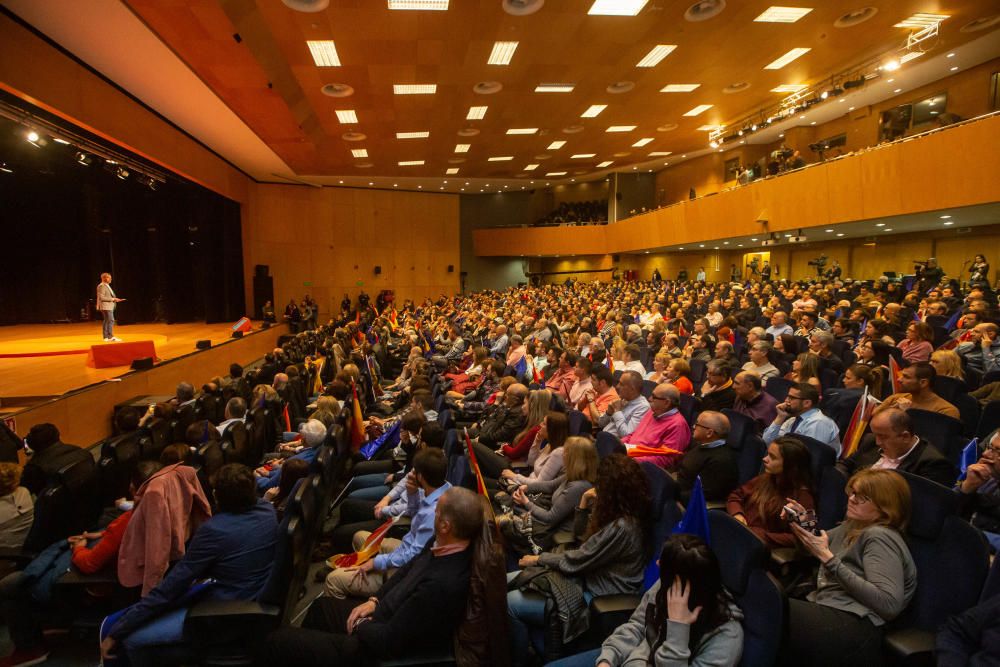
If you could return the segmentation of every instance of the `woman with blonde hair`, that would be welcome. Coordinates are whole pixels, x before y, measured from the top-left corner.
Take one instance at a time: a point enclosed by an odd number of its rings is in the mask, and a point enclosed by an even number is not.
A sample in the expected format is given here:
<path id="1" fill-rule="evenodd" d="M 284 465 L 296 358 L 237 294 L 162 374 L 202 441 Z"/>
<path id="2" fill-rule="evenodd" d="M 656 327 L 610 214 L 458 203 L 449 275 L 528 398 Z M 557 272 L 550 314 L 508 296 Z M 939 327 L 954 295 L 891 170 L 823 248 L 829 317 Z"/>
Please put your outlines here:
<path id="1" fill-rule="evenodd" d="M 316 410 L 308 416 L 308 419 L 315 419 L 321 422 L 329 429 L 336 420 L 340 413 L 341 409 L 339 401 L 332 396 L 324 395 L 318 398 L 316 402 Z"/>
<path id="2" fill-rule="evenodd" d="M 500 478 L 502 471 L 511 468 L 513 463 L 525 463 L 532 446 L 544 420 L 549 412 L 553 396 L 551 390 L 531 390 L 521 407 L 526 418 L 525 426 L 521 432 L 514 436 L 510 443 L 502 444 L 495 451 L 481 442 L 474 443 L 477 458 L 483 476 L 488 480 L 496 480 Z"/>
<path id="3" fill-rule="evenodd" d="M 938 376 L 943 376 L 956 378 L 960 380 L 964 380 L 964 374 L 962 368 L 961 357 L 953 350 L 937 350 L 932 353 L 930 357 L 930 363 L 934 368 Z"/>
<path id="4" fill-rule="evenodd" d="M 810 352 L 805 352 L 798 355 L 793 362 L 792 369 L 787 375 L 786 378 L 798 383 L 806 382 L 815 386 L 818 390 L 821 389 L 819 377 L 819 356 Z"/>
<path id="5" fill-rule="evenodd" d="M 21 549 L 33 522 L 33 511 L 34 505 L 30 492 L 24 487 L 20 486 L 22 468 L 14 463 L 2 462 L 0 466 L 0 548 L 15 549 Z"/>
<path id="6" fill-rule="evenodd" d="M 528 454 L 527 461 L 532 467 L 529 474 L 518 474 L 511 470 L 502 470 L 500 480 L 507 480 L 507 485 L 518 485 L 546 481 L 556 478 L 564 472 L 564 445 L 569 435 L 569 420 L 564 412 L 550 411 L 544 419 Z"/>
<path id="7" fill-rule="evenodd" d="M 870 468 L 855 473 L 847 483 L 848 506 L 845 522 L 827 532 L 806 530 L 796 523 L 795 517 L 805 510 L 800 504 L 790 501 L 783 512 L 802 548 L 821 562 L 816 591 L 806 600 L 790 599 L 788 639 L 782 653 L 783 664 L 822 666 L 842 665 L 844 656 L 850 655 L 853 664 L 882 665 L 883 626 L 903 612 L 913 597 L 917 584 L 916 568 L 903 534 L 910 516 L 911 496 L 907 481 L 897 471 Z"/>
<path id="8" fill-rule="evenodd" d="M 645 379 L 659 384 L 668 381 L 667 377 L 668 367 L 673 357 L 668 352 L 660 352 L 653 358 L 653 370 L 647 374 Z"/>

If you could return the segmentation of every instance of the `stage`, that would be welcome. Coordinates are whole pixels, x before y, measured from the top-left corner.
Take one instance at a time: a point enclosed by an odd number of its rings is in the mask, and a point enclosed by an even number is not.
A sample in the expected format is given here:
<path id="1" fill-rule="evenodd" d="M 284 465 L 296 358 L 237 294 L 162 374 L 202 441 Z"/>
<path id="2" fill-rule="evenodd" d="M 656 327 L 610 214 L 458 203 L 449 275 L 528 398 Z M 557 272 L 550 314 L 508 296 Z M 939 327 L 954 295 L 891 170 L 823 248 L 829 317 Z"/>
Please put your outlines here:
<path id="1" fill-rule="evenodd" d="M 122 345 L 101 341 L 101 321 L 94 322 L 45 325 L 20 325 L 0 328 L 0 408 L 5 412 L 13 407 L 23 408 L 66 392 L 123 375 L 131 370 L 128 365 L 94 369 L 86 364 L 92 346 Z M 209 324 L 201 323 L 116 325 L 114 334 L 125 343 L 152 341 L 159 361 L 166 361 L 194 352 L 196 341 L 207 339 L 217 345 L 230 339 L 232 325 L 228 323 Z M 215 373 L 226 374 L 224 369 L 215 369 Z M 254 322 L 254 330 L 259 329 L 259 323 Z"/>

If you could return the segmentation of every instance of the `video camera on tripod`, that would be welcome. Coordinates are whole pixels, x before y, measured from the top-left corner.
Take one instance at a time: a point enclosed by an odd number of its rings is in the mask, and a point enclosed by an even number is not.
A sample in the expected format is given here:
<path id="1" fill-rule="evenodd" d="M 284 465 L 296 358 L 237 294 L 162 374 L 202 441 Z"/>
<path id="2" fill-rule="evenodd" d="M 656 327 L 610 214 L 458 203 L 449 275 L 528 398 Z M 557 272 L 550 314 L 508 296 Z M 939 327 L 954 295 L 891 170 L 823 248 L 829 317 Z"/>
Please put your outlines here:
<path id="1" fill-rule="evenodd" d="M 821 254 L 821 255 L 807 262 L 807 265 L 817 267 L 817 270 L 821 270 L 826 265 L 827 261 L 827 257 L 825 254 Z"/>

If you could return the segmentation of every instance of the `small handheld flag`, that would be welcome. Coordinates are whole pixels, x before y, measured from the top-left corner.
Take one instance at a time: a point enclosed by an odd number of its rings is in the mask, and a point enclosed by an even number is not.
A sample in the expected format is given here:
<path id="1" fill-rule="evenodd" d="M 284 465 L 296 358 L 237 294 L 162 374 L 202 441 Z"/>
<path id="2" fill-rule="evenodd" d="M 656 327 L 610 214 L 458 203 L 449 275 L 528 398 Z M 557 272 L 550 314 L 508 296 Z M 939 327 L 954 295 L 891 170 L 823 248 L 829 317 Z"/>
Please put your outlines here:
<path id="1" fill-rule="evenodd" d="M 889 368 L 892 391 L 894 394 L 900 392 L 900 385 L 899 378 L 901 370 L 898 364 L 893 356 L 889 356 Z"/>
<path id="2" fill-rule="evenodd" d="M 393 517 L 386 521 L 367 537 L 359 550 L 354 553 L 334 555 L 327 559 L 327 565 L 334 569 L 339 568 L 357 567 L 377 555 L 381 544 L 390 529 L 397 521 L 399 517 Z"/>
<path id="3" fill-rule="evenodd" d="M 851 419 L 843 437 L 842 459 L 846 459 L 856 451 L 862 436 L 870 420 L 875 407 L 878 403 L 877 399 L 869 395 L 868 389 L 866 386 L 852 415 Z"/>
<path id="4" fill-rule="evenodd" d="M 979 460 L 978 439 L 974 438 L 962 449 L 960 464 L 960 474 L 957 481 L 963 481 L 966 479 L 968 468 Z"/>
<path id="5" fill-rule="evenodd" d="M 353 451 L 358 451 L 365 440 L 364 420 L 360 403 L 358 397 L 356 383 L 352 381 L 352 388 L 353 402 L 351 424 L 351 445 Z"/>

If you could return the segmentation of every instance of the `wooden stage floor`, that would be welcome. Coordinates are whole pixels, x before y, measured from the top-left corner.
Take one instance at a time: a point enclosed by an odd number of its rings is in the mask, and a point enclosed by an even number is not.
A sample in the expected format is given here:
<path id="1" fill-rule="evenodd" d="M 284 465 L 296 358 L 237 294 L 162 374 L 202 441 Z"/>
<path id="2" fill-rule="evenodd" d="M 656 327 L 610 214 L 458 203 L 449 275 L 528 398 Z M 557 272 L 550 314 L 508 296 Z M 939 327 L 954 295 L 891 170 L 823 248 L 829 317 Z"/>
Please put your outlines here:
<path id="1" fill-rule="evenodd" d="M 100 320 L 96 322 L 43 325 L 20 325 L 0 327 L 0 405 L 4 410 L 13 407 L 26 407 L 41 400 L 98 382 L 111 379 L 129 372 L 129 366 L 95 369 L 85 365 L 90 345 L 102 345 Z M 197 323 L 117 325 L 114 333 L 124 341 L 153 340 L 159 358 L 165 361 L 193 352 L 197 340 L 210 339 L 214 346 L 231 338 L 231 323 L 208 324 Z M 36 356 L 11 356 L 7 355 L 40 355 Z"/>

